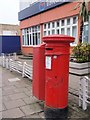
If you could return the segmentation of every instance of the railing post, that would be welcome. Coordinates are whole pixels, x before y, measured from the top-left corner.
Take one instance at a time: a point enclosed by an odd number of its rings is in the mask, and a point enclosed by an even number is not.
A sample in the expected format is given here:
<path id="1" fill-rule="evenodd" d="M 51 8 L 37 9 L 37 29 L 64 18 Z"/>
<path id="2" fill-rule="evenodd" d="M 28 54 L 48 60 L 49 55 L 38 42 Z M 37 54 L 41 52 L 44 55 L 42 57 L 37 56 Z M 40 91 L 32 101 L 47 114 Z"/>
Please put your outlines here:
<path id="1" fill-rule="evenodd" d="M 12 59 L 10 59 L 9 63 L 10 67 L 10 71 L 12 72 Z"/>
<path id="2" fill-rule="evenodd" d="M 81 108 L 82 104 L 82 93 L 83 95 L 82 90 L 82 80 L 83 78 L 81 76 L 79 83 L 79 105 Z"/>
<path id="3" fill-rule="evenodd" d="M 22 77 L 24 78 L 25 77 L 24 72 L 25 72 L 25 68 L 26 62 L 24 62 L 23 65 Z"/>
<path id="4" fill-rule="evenodd" d="M 10 59 L 6 58 L 6 68 L 9 69 L 9 60 Z"/>
<path id="5" fill-rule="evenodd" d="M 88 88 L 88 81 L 84 76 L 83 81 L 83 85 L 82 83 L 83 89 L 83 110 L 86 110 L 87 108 L 87 98 L 88 94 L 87 96 Z"/>
<path id="6" fill-rule="evenodd" d="M 14 54 L 13 52 L 14 60 L 17 60 L 17 56 L 15 52 Z"/>
<path id="7" fill-rule="evenodd" d="M 6 54 L 2 53 L 2 66 L 5 67 L 5 55 Z"/>

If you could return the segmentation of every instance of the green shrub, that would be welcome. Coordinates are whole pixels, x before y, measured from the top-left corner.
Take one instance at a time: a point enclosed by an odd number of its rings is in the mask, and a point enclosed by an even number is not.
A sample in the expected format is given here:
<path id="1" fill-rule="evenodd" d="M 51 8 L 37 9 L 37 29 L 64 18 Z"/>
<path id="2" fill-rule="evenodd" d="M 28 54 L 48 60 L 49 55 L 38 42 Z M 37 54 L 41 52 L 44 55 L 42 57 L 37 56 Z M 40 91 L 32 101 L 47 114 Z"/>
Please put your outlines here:
<path id="1" fill-rule="evenodd" d="M 76 60 L 75 61 L 80 63 L 85 62 L 90 62 L 90 44 L 86 43 L 81 43 L 83 44 L 78 44 L 78 45 L 74 47 L 73 52 L 73 56 L 74 56 Z"/>

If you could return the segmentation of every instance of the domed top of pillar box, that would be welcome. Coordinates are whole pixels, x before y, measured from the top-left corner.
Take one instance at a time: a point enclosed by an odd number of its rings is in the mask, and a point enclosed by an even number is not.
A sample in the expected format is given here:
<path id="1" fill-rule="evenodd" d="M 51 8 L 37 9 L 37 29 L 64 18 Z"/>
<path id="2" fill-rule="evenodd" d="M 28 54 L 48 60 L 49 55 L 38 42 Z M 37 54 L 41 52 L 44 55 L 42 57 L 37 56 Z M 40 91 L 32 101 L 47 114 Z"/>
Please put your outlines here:
<path id="1" fill-rule="evenodd" d="M 75 38 L 70 36 L 59 34 L 61 35 L 52 35 L 46 36 L 42 38 L 42 41 L 48 43 L 61 43 L 59 42 L 64 43 L 69 43 L 74 42 Z"/>

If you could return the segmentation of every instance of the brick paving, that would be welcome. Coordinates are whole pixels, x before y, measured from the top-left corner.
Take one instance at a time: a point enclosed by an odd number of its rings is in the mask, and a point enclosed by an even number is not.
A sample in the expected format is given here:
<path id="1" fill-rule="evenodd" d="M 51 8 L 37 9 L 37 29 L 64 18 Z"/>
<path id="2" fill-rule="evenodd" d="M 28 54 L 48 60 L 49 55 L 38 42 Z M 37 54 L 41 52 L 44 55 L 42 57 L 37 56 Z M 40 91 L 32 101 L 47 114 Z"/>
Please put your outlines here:
<path id="1" fill-rule="evenodd" d="M 40 118 L 45 119 L 44 114 L 44 103 L 35 98 L 32 94 L 32 81 L 27 78 L 22 78 L 21 75 L 15 72 L 10 72 L 8 69 L 7 71 L 4 67 L 3 70 L 0 66 L 0 78 L 2 78 L 2 81 L 0 81 L 1 84 L 2 82 L 2 86 L 0 86 L 0 94 L 2 91 L 2 96 L 0 97 L 2 100 L 2 105 L 0 111 L 0 118 L 2 115 L 2 118 Z M 80 108 L 78 106 L 78 97 L 75 96 L 69 93 L 69 98 L 68 113 L 68 117 L 70 120 L 74 120 L 74 118 L 78 120 L 83 120 L 83 118 L 87 118 L 85 119 L 89 120 L 90 116 L 90 107 L 89 105 L 88 110 L 84 111 Z M 12 78 L 18 78 L 21 80 L 16 82 L 14 81 L 13 83 L 7 80 Z M 70 76 L 70 79 L 74 79 L 73 76 Z M 72 85 L 74 83 L 70 83 L 72 87 Z"/>

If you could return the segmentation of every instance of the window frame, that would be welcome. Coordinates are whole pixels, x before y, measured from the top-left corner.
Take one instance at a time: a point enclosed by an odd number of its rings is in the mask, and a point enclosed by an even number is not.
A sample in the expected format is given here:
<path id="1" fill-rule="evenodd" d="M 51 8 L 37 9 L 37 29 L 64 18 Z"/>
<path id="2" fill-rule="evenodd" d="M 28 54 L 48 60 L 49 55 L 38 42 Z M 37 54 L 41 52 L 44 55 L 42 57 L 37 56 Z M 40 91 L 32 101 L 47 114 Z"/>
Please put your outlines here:
<path id="1" fill-rule="evenodd" d="M 40 25 L 37 25 L 37 26 L 32 26 L 33 27 L 25 28 L 21 30 L 22 31 L 22 40 L 23 42 L 22 42 L 22 45 L 23 47 L 30 47 L 31 46 L 37 45 L 41 43 L 41 32 L 40 32 L 41 31 Z M 27 40 L 27 35 L 29 35 L 29 41 Z M 38 34 L 39 34 L 39 38 L 40 40 L 38 40 Z M 35 34 L 37 34 L 37 40 Z M 34 34 L 34 39 L 33 39 L 33 34 Z M 24 40 L 23 40 L 23 36 L 24 36 Z M 23 43 L 25 43 L 23 44 Z M 28 31 L 27 30 L 28 30 Z M 31 39 L 30 38 L 31 38 Z M 29 44 L 28 44 L 29 43 Z M 36 44 L 37 43 L 37 44 Z"/>
<path id="2" fill-rule="evenodd" d="M 75 25 L 77 28 L 76 34 L 76 38 L 74 43 L 70 43 L 71 46 L 76 46 L 77 43 L 78 45 L 78 16 L 73 16 L 71 17 L 67 17 L 67 18 L 54 21 L 46 23 L 45 22 L 46 28 L 45 30 L 43 26 L 43 36 L 46 36 L 48 35 L 48 31 L 50 31 L 50 35 L 52 35 L 52 30 L 55 30 L 55 34 L 57 34 L 57 30 L 59 30 L 59 34 L 61 34 L 61 29 L 64 29 L 64 34 L 67 35 L 67 29 L 70 28 L 70 36 L 74 35 L 72 34 L 72 30 Z M 73 21 L 74 17 L 76 17 L 76 21 L 77 20 L 75 24 L 73 24 Z M 64 20 L 64 24 L 62 27 L 61 24 L 62 20 Z M 70 24 L 67 24 L 67 20 L 70 19 Z M 53 22 L 55 25 L 55 26 L 53 29 L 52 24 Z M 59 21 L 59 25 L 57 28 L 57 21 Z M 48 23 L 50 23 L 50 27 L 48 30 Z M 44 24 L 43 25 L 44 27 Z M 46 35 L 45 34 L 46 32 Z"/>

